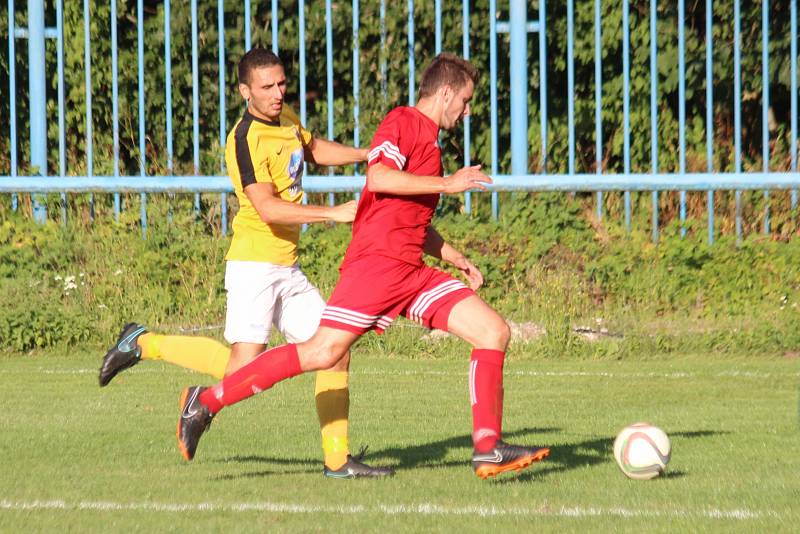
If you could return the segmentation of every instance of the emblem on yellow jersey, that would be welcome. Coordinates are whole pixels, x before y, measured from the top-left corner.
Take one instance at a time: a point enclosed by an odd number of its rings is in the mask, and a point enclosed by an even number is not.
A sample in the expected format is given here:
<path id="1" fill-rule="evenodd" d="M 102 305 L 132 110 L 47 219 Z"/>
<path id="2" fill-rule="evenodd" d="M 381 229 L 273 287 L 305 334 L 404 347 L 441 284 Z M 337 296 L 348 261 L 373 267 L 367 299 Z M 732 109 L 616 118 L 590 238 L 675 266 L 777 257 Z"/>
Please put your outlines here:
<path id="1" fill-rule="evenodd" d="M 288 190 L 291 195 L 295 195 L 300 191 L 302 184 L 302 180 L 304 156 L 304 152 L 302 148 L 300 148 L 292 152 L 287 170 L 287 174 L 293 181 Z"/>

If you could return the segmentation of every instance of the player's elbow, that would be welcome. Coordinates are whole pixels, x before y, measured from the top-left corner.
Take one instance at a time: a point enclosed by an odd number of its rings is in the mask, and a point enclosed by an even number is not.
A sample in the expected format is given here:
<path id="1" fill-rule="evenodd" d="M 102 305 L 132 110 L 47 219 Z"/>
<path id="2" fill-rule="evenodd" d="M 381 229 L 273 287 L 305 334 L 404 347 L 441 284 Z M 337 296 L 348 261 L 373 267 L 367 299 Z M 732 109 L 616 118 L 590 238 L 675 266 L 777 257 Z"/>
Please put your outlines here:
<path id="1" fill-rule="evenodd" d="M 274 215 L 272 210 L 263 208 L 261 208 L 257 210 L 260 220 L 266 224 L 272 224 L 277 222 Z"/>

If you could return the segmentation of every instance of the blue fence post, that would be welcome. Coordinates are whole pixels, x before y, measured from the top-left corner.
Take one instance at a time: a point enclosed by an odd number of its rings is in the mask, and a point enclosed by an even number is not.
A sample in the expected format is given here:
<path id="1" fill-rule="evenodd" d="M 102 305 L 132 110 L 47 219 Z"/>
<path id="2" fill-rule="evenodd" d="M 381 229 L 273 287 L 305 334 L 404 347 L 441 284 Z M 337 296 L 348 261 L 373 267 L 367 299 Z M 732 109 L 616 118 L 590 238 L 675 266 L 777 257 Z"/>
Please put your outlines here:
<path id="1" fill-rule="evenodd" d="M 30 161 L 32 168 L 38 169 L 39 176 L 47 176 L 47 121 L 45 67 L 45 41 L 44 0 L 28 0 L 28 61 L 29 83 L 29 119 L 31 140 L 30 145 Z M 37 195 L 32 196 L 34 220 L 43 224 L 47 218 L 47 209 L 43 199 Z"/>
<path id="2" fill-rule="evenodd" d="M 193 157 L 193 168 L 195 176 L 200 174 L 200 151 L 199 140 L 200 136 L 199 129 L 199 78 L 198 55 L 198 23 L 197 0 L 191 0 L 190 6 L 191 10 L 191 37 L 192 57 L 191 68 L 192 90 L 192 135 Z M 194 206 L 195 216 L 199 218 L 201 207 L 201 200 L 200 193 L 195 193 L 194 200 Z"/>
<path id="3" fill-rule="evenodd" d="M 112 111 L 113 153 L 114 178 L 120 178 L 119 157 L 119 109 L 118 86 L 118 59 L 117 36 L 117 5 L 116 0 L 110 0 L 111 20 L 112 76 Z M 121 198 L 119 193 L 114 193 L 114 215 L 115 221 L 119 222 L 119 218 L 121 207 Z"/>
<path id="4" fill-rule="evenodd" d="M 538 28 L 539 46 L 539 67 L 540 87 L 539 91 L 540 111 L 541 158 L 541 171 L 543 175 L 547 173 L 548 152 L 547 133 L 547 78 L 546 15 L 546 0 L 539 0 Z M 525 17 L 525 42 L 527 45 L 527 17 Z M 524 65 L 527 67 L 527 57 Z M 523 10 L 520 14 L 526 14 Z"/>
<path id="5" fill-rule="evenodd" d="M 770 156 L 769 139 L 769 32 L 768 28 L 769 16 L 769 4 L 768 0 L 762 0 L 762 163 L 764 173 L 769 172 L 769 163 Z M 769 190 L 763 192 L 765 202 L 764 215 L 763 232 L 768 235 L 770 232 L 770 219 Z"/>
<path id="6" fill-rule="evenodd" d="M 574 4 L 574 0 L 567 0 L 567 81 L 568 85 L 567 98 L 568 122 L 568 174 L 572 176 L 575 172 L 575 128 L 574 105 Z"/>
<path id="7" fill-rule="evenodd" d="M 12 178 L 16 178 L 17 174 L 17 137 L 16 114 L 16 51 L 15 40 L 16 29 L 14 0 L 8 0 L 8 18 L 9 38 L 8 42 L 9 58 L 9 110 L 10 118 L 9 122 L 10 148 L 10 161 L 11 165 L 10 174 Z M 18 198 L 16 193 L 12 193 L 11 201 L 12 211 L 16 212 L 18 208 Z"/>
<path id="8" fill-rule="evenodd" d="M 491 135 L 491 172 L 494 177 L 498 172 L 498 136 L 497 132 L 498 126 L 497 93 L 497 55 L 496 0 L 489 0 L 489 20 L 490 27 L 489 31 L 490 49 L 490 113 Z M 499 208 L 498 195 L 496 191 L 491 191 L 491 212 L 493 220 L 497 220 L 499 215 Z"/>
<path id="9" fill-rule="evenodd" d="M 305 42 L 305 0 L 299 0 L 298 5 L 298 23 L 299 29 L 298 33 L 299 47 L 299 58 L 300 76 L 299 80 L 300 104 L 300 116 L 301 124 L 306 125 L 306 110 L 306 65 Z M 302 203 L 307 205 L 308 197 L 305 193 L 302 198 Z M 308 164 L 304 161 L 303 168 L 304 177 L 305 176 Z M 302 233 L 306 231 L 308 226 L 306 223 L 301 226 Z"/>
<path id="10" fill-rule="evenodd" d="M 226 78 L 225 67 L 225 31 L 224 8 L 224 0 L 218 0 L 218 66 L 219 88 L 219 135 L 221 155 L 220 162 L 220 171 L 222 175 L 226 174 L 226 170 L 224 153 L 225 149 L 227 128 L 226 111 L 225 82 Z M 220 193 L 221 235 L 227 235 L 227 210 L 227 193 Z M 277 36 L 274 30 L 275 24 L 274 9 L 273 12 L 273 52 L 277 53 Z M 275 6 L 275 2 L 273 2 L 273 9 Z"/>
<path id="11" fill-rule="evenodd" d="M 435 56 L 442 52 L 442 0 L 434 0 L 434 48 Z"/>
<path id="12" fill-rule="evenodd" d="M 656 25 L 657 19 L 656 0 L 650 0 L 650 15 L 649 19 L 650 43 L 650 120 L 651 142 L 651 170 L 654 175 L 658 172 L 658 113 L 657 104 L 658 100 L 657 89 L 658 91 L 657 80 L 658 73 L 657 66 L 657 46 Z M 657 243 L 659 239 L 659 195 L 657 191 L 651 191 L 651 207 L 652 215 L 651 226 L 652 242 Z"/>
<path id="13" fill-rule="evenodd" d="M 629 7 L 628 0 L 623 0 L 622 28 L 623 48 L 623 124 L 623 149 L 624 173 L 628 175 L 631 171 L 630 164 L 630 91 L 629 87 L 630 83 L 629 20 Z M 627 231 L 631 232 L 631 197 L 629 191 L 624 191 L 624 203 L 625 225 Z"/>
<path id="14" fill-rule="evenodd" d="M 529 161 L 528 150 L 528 83 L 527 66 L 528 62 L 527 53 L 527 5 L 525 0 L 510 0 L 510 12 L 509 16 L 510 34 L 510 100 L 511 144 L 511 172 L 515 175 L 522 175 L 527 174 Z"/>
<path id="15" fill-rule="evenodd" d="M 386 17 L 386 0 L 380 0 L 379 14 L 380 32 L 380 68 L 381 90 L 384 106 L 387 106 L 388 94 L 388 62 L 387 58 L 388 54 L 386 47 L 387 38 Z"/>
<path id="16" fill-rule="evenodd" d="M 141 177 L 146 176 L 146 148 L 145 105 L 144 56 L 144 45 L 143 0 L 137 0 L 137 31 L 138 65 L 138 88 L 139 138 L 139 168 Z M 143 191 L 140 195 L 140 220 L 142 237 L 146 237 L 147 229 L 147 196 Z"/>
<path id="17" fill-rule="evenodd" d="M 409 92 L 408 97 L 408 106 L 415 106 L 415 56 L 414 45 L 415 41 L 414 18 L 414 0 L 408 0 L 407 7 L 408 5 L 407 39 L 408 61 L 408 88 Z"/>
<path id="18" fill-rule="evenodd" d="M 65 95 L 64 80 L 63 15 L 63 0 L 56 0 L 57 47 L 57 59 L 58 81 L 57 97 L 58 105 L 58 143 L 59 175 L 63 176 L 66 175 L 66 151 L 65 128 Z M 66 193 L 62 192 L 60 196 L 61 198 L 61 211 L 62 225 L 66 225 L 67 221 L 67 198 Z"/>
<path id="19" fill-rule="evenodd" d="M 601 39 L 602 35 L 600 11 L 600 7 L 601 0 L 595 0 L 594 7 L 594 33 L 595 41 L 594 56 L 595 78 L 595 160 L 596 167 L 595 171 L 598 175 L 602 174 L 602 159 L 603 155 L 602 142 L 602 64 Z M 597 191 L 596 196 L 596 208 L 598 220 L 602 220 L 603 212 L 603 195 L 602 191 Z"/>
<path id="20" fill-rule="evenodd" d="M 791 143 L 790 147 L 791 161 L 791 170 L 796 173 L 798 169 L 797 139 L 798 140 L 797 130 L 798 126 L 797 67 L 798 54 L 797 45 L 797 0 L 791 0 L 790 28 L 790 36 L 791 40 L 790 51 L 790 76 L 791 74 L 790 89 L 791 94 L 790 101 Z M 797 190 L 794 188 L 791 192 L 791 209 L 796 210 L 798 198 Z"/>
<path id="21" fill-rule="evenodd" d="M 352 27 L 353 83 L 353 119 L 354 123 L 353 144 L 356 148 L 360 147 L 360 39 L 359 35 L 360 15 L 359 4 L 361 0 L 353 0 L 352 5 Z M 359 176 L 359 164 L 354 164 L 354 175 Z M 355 192 L 355 201 L 360 201 L 360 192 Z"/>
<path id="22" fill-rule="evenodd" d="M 326 24 L 326 82 L 327 104 L 327 136 L 330 141 L 334 141 L 334 98 L 333 75 L 333 47 L 332 24 L 332 11 L 331 0 L 325 0 Z M 328 204 L 332 207 L 335 203 L 335 196 L 333 192 L 328 192 Z M 333 175 L 333 167 L 328 166 L 328 175 Z"/>
<path id="23" fill-rule="evenodd" d="M 740 19 L 740 5 L 739 0 L 734 0 L 734 164 L 736 173 L 741 173 L 742 168 L 741 161 L 741 148 L 742 144 L 741 137 L 741 42 Z M 735 193 L 735 222 L 737 242 L 741 242 L 742 236 L 742 223 L 741 216 L 742 212 L 741 199 L 741 191 L 737 190 Z"/>
<path id="24" fill-rule="evenodd" d="M 713 144 L 714 134 L 713 111 L 713 51 L 712 47 L 713 39 L 713 25 L 712 0 L 706 0 L 706 128 L 707 172 L 713 172 Z M 708 228 L 708 239 L 709 245 L 713 245 L 715 237 L 714 218 L 714 191 L 710 189 L 707 193 Z"/>
<path id="25" fill-rule="evenodd" d="M 84 27 L 84 70 L 86 122 L 86 155 L 87 175 L 92 177 L 94 173 L 93 166 L 93 126 L 92 103 L 91 50 L 90 0 L 83 0 L 84 16 L 83 15 Z M 90 220 L 93 221 L 95 216 L 95 210 L 94 193 L 89 193 L 89 212 Z"/>
<path id="26" fill-rule="evenodd" d="M 251 0 L 245 0 L 244 5 L 244 21 L 245 43 L 245 52 L 250 51 L 252 43 L 251 34 Z"/>
<path id="27" fill-rule="evenodd" d="M 470 29 L 469 14 L 469 0 L 462 0 L 462 54 L 465 59 L 470 60 L 470 38 L 469 33 Z M 463 165 L 468 167 L 471 163 L 470 148 L 470 117 L 469 115 L 464 118 L 464 154 Z M 468 191 L 464 193 L 464 207 L 467 214 L 472 214 L 472 199 L 471 192 Z"/>
<path id="28" fill-rule="evenodd" d="M 686 163 L 685 118 L 686 113 L 685 96 L 685 21 L 684 0 L 678 0 L 678 60 L 679 72 L 678 76 L 679 140 L 679 173 L 683 176 L 686 172 Z M 686 191 L 680 190 L 679 196 L 680 224 L 681 222 L 680 233 L 681 237 L 685 236 L 686 232 L 685 224 L 686 218 Z"/>
<path id="29" fill-rule="evenodd" d="M 164 29 L 165 37 L 164 48 L 165 70 L 165 112 L 167 164 L 166 163 L 167 172 L 172 176 L 174 167 L 173 162 L 173 140 L 172 117 L 172 78 L 171 55 L 171 7 L 170 0 L 165 0 L 164 5 Z M 172 222 L 172 208 L 170 204 L 168 211 L 168 222 Z M 174 194 L 170 194 L 170 199 L 174 198 Z"/>
<path id="30" fill-rule="evenodd" d="M 272 0 L 271 7 L 271 27 L 272 49 L 273 53 L 277 55 L 279 50 L 278 27 L 278 0 Z M 220 4 L 221 6 L 224 0 L 220 0 Z"/>

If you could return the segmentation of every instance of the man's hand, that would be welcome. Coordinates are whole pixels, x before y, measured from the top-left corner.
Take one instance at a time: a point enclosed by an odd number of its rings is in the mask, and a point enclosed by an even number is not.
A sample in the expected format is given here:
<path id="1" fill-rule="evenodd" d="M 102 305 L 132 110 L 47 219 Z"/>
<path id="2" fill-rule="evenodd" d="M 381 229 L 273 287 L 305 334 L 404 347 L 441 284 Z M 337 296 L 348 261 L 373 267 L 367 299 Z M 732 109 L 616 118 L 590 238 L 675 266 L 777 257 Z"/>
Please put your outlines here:
<path id="1" fill-rule="evenodd" d="M 453 174 L 444 178 L 445 189 L 445 193 L 460 193 L 471 189 L 488 190 L 484 184 L 489 184 L 493 183 L 492 179 L 480 170 L 481 165 L 475 165 L 461 168 Z"/>
<path id="2" fill-rule="evenodd" d="M 483 284 L 483 278 L 482 274 L 475 265 L 470 262 L 467 258 L 462 255 L 458 258 L 454 258 L 451 262 L 456 268 L 460 270 L 468 281 L 471 289 L 476 292 Z"/>
<path id="3" fill-rule="evenodd" d="M 354 199 L 343 204 L 338 205 L 331 208 L 330 219 L 335 222 L 342 223 L 351 223 L 355 218 L 357 207 L 357 203 Z"/>

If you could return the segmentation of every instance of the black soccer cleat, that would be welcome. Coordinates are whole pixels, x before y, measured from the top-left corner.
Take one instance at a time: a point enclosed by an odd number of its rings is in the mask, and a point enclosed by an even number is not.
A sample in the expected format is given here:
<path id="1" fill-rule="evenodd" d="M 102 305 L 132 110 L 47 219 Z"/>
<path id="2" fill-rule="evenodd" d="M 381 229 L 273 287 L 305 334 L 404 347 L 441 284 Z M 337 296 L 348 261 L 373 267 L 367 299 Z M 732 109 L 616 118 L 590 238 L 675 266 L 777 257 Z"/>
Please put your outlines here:
<path id="1" fill-rule="evenodd" d="M 199 396 L 207 387 L 194 386 L 183 390 L 180 400 L 181 416 L 177 424 L 176 434 L 180 451 L 186 460 L 192 460 L 194 456 L 200 438 L 212 421 L 213 416 L 207 407 L 200 402 Z"/>
<path id="2" fill-rule="evenodd" d="M 109 349 L 105 355 L 99 373 L 99 383 L 101 387 L 108 385 L 113 378 L 120 372 L 135 365 L 140 361 L 141 353 L 141 349 L 137 344 L 137 338 L 148 331 L 144 327 L 135 323 L 128 323 L 123 328 L 114 346 Z"/>
<path id="3" fill-rule="evenodd" d="M 490 476 L 495 477 L 501 473 L 514 470 L 519 471 L 528 467 L 535 462 L 540 461 L 551 453 L 548 448 L 517 446 L 498 440 L 492 450 L 484 453 L 473 452 L 472 464 L 476 475 L 485 480 Z"/>
<path id="4" fill-rule="evenodd" d="M 361 478 L 375 478 L 388 477 L 394 475 L 395 471 L 391 468 L 387 467 L 373 467 L 366 464 L 353 457 L 352 455 L 348 455 L 346 463 L 337 470 L 333 470 L 325 466 L 323 472 L 324 476 L 332 478 L 348 479 Z"/>

